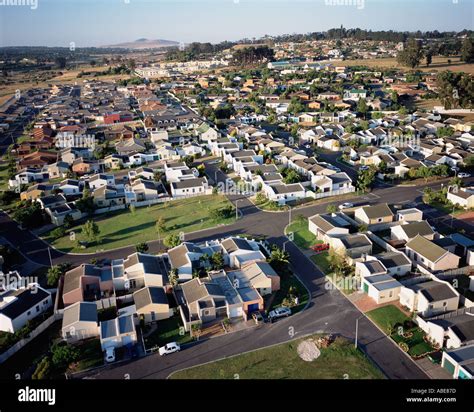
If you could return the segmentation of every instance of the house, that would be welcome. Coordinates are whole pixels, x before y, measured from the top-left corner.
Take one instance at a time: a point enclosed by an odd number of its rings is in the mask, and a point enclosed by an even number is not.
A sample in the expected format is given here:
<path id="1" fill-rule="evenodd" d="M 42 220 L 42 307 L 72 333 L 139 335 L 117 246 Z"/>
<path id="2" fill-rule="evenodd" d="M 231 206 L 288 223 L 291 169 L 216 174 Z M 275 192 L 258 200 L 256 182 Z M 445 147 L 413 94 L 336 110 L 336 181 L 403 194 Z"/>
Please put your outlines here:
<path id="1" fill-rule="evenodd" d="M 453 378 L 458 379 L 474 379 L 474 344 L 470 345 L 448 351 L 444 351 L 442 357 L 441 366 L 450 373 Z"/>
<path id="2" fill-rule="evenodd" d="M 77 302 L 88 301 L 94 301 L 104 297 L 113 295 L 114 290 L 111 267 L 98 267 L 91 264 L 83 264 L 65 273 L 63 280 L 62 291 L 62 298 L 64 306 L 66 307 Z"/>
<path id="3" fill-rule="evenodd" d="M 133 181 L 130 187 L 131 192 L 135 195 L 135 201 L 139 202 L 142 201 L 155 200 L 161 197 L 167 197 L 167 193 L 162 183 L 149 180 L 142 179 L 138 179 Z"/>
<path id="4" fill-rule="evenodd" d="M 140 178 L 142 179 L 153 180 L 155 176 L 155 172 L 152 168 L 148 167 L 144 167 L 142 166 L 135 169 L 129 171 L 128 174 L 129 180 L 131 181 L 134 179 Z"/>
<path id="5" fill-rule="evenodd" d="M 85 339 L 99 336 L 100 334 L 98 323 L 97 306 L 95 302 L 77 302 L 64 309 L 61 332 L 63 339 L 70 343 Z"/>
<path id="6" fill-rule="evenodd" d="M 24 327 L 28 322 L 49 309 L 52 305 L 52 298 L 51 293 L 34 282 L 23 287 L 18 288 L 14 287 L 7 287 L 4 291 L 0 293 L 0 331 L 14 333 Z"/>
<path id="7" fill-rule="evenodd" d="M 64 223 L 66 217 L 69 216 L 71 217 L 73 221 L 79 220 L 82 216 L 82 212 L 76 207 L 74 203 L 70 202 L 71 203 L 62 204 L 58 206 L 52 207 L 46 207 L 45 212 L 49 215 L 51 219 L 51 223 L 57 226 L 62 226 Z"/>
<path id="8" fill-rule="evenodd" d="M 448 282 L 437 280 L 429 280 L 431 281 L 417 283 L 417 284 L 402 286 L 400 290 L 400 304 L 406 307 L 412 312 L 416 312 L 424 318 L 456 310 L 459 305 L 459 294 Z"/>
<path id="9" fill-rule="evenodd" d="M 457 348 L 472 344 L 474 343 L 474 308 L 470 307 L 459 312 L 449 313 L 428 319 L 424 320 L 419 318 L 417 320 L 418 324 L 428 336 L 433 341 L 441 348 L 448 348 L 446 349 Z"/>
<path id="10" fill-rule="evenodd" d="M 384 223 L 389 223 L 393 221 L 394 215 L 389 207 L 386 203 L 384 204 L 371 205 L 358 208 L 355 211 L 355 220 L 361 223 L 369 225 Z"/>
<path id="11" fill-rule="evenodd" d="M 161 261 L 161 257 L 137 252 L 130 255 L 125 259 L 116 259 L 112 261 L 111 268 L 113 275 L 113 283 L 115 291 L 121 291 L 132 292 L 143 288 L 147 286 L 165 287 L 168 283 L 168 278 Z"/>
<path id="12" fill-rule="evenodd" d="M 133 293 L 133 297 L 135 304 L 136 312 L 140 318 L 144 319 L 145 323 L 149 323 L 165 319 L 167 319 L 173 315 L 173 311 L 169 306 L 168 299 L 165 290 L 161 287 L 145 287 Z"/>
<path id="13" fill-rule="evenodd" d="M 382 304 L 399 300 L 400 289 L 403 285 L 388 274 L 374 274 L 363 278 L 362 281 L 361 289 L 378 304 Z"/>
<path id="14" fill-rule="evenodd" d="M 100 339 L 101 347 L 104 352 L 109 347 L 118 348 L 133 345 L 137 343 L 137 334 L 132 314 L 105 321 L 100 322 L 99 328 L 100 332 Z"/>
<path id="15" fill-rule="evenodd" d="M 201 178 L 195 178 L 187 179 L 176 182 L 171 182 L 171 193 L 174 198 L 186 197 L 197 196 L 208 194 L 209 190 L 208 182 L 206 176 Z"/>
<path id="16" fill-rule="evenodd" d="M 465 209 L 470 209 L 474 208 L 474 188 L 462 188 L 455 191 L 449 190 L 447 194 L 447 200 L 451 202 L 452 204 L 457 205 Z"/>
<path id="17" fill-rule="evenodd" d="M 400 252 L 386 252 L 377 255 L 377 259 L 381 262 L 386 269 L 388 275 L 400 277 L 408 274 L 411 270 L 412 264 L 410 260 L 404 253 Z"/>
<path id="18" fill-rule="evenodd" d="M 418 222 L 423 220 L 423 212 L 420 210 L 416 208 L 408 208 L 410 209 L 405 209 L 397 211 L 396 216 L 396 221 L 405 222 Z"/>
<path id="19" fill-rule="evenodd" d="M 171 267 L 177 270 L 179 279 L 181 281 L 190 280 L 194 270 L 200 267 L 200 257 L 204 254 L 201 247 L 189 242 L 183 242 L 182 244 L 173 248 L 168 250 L 168 256 Z"/>
<path id="20" fill-rule="evenodd" d="M 221 246 L 225 264 L 233 268 L 242 268 L 246 263 L 254 261 L 264 261 L 266 260 L 265 256 L 260 249 L 259 243 L 255 241 L 243 238 L 235 237 L 230 237 L 220 242 L 220 246 Z"/>
<path id="21" fill-rule="evenodd" d="M 246 287 L 251 287 L 257 290 L 262 297 L 277 291 L 280 289 L 280 277 L 268 263 L 264 261 L 253 261 L 255 262 L 250 262 L 243 265 L 240 270 L 229 272 L 228 275 L 233 281 L 237 288 Z"/>
<path id="22" fill-rule="evenodd" d="M 101 167 L 99 163 L 97 161 L 84 159 L 85 158 L 79 158 L 75 160 L 74 161 L 71 168 L 73 172 L 79 174 L 77 175 L 82 175 L 87 174 L 96 173 L 100 172 Z"/>
<path id="23" fill-rule="evenodd" d="M 269 200 L 277 202 L 282 206 L 288 202 L 300 200 L 306 198 L 306 191 L 301 183 L 295 183 L 293 184 L 279 184 L 271 185 L 265 184 L 262 189 L 265 194 Z"/>
<path id="24" fill-rule="evenodd" d="M 331 247 L 338 251 L 341 251 L 343 254 L 352 259 L 357 259 L 364 255 L 371 254 L 372 252 L 372 243 L 369 239 L 365 234 L 357 233 L 359 234 L 351 234 L 338 238 L 331 238 L 330 243 Z"/>
<path id="25" fill-rule="evenodd" d="M 118 154 L 121 155 L 130 155 L 130 154 L 138 152 L 138 153 L 146 151 L 146 147 L 144 143 L 142 143 L 139 139 L 133 138 L 131 139 L 123 140 L 116 143 L 115 148 Z"/>
<path id="26" fill-rule="evenodd" d="M 115 176 L 111 174 L 95 174 L 87 179 L 87 183 L 88 183 L 90 189 L 95 190 L 104 186 L 111 185 L 115 185 Z"/>
<path id="27" fill-rule="evenodd" d="M 126 197 L 124 189 L 119 189 L 114 186 L 107 185 L 98 188 L 94 191 L 92 195 L 94 203 L 98 208 L 105 208 L 119 206 L 124 206 L 126 203 Z"/>
<path id="28" fill-rule="evenodd" d="M 412 239 L 418 235 L 422 236 L 429 240 L 434 240 L 435 233 L 427 221 L 421 221 L 409 222 L 409 223 L 393 226 L 390 228 L 391 234 L 392 239 L 402 240 L 407 242 Z"/>
<path id="29" fill-rule="evenodd" d="M 458 268 L 459 266 L 460 257 L 450 252 L 433 242 L 420 235 L 417 235 L 406 244 L 406 253 L 414 265 L 417 267 L 425 268 L 432 272 L 441 271 Z"/>
<path id="30" fill-rule="evenodd" d="M 36 184 L 29 187 L 24 191 L 20 193 L 20 200 L 35 200 L 45 196 L 53 195 L 56 188 L 56 186 L 51 184 L 46 184 L 42 183 L 40 184 Z"/>
<path id="31" fill-rule="evenodd" d="M 68 202 L 67 201 L 64 195 L 60 194 L 56 195 L 53 194 L 51 195 L 38 198 L 34 200 L 40 204 L 42 209 L 60 207 L 58 206 L 64 205 Z"/>
<path id="32" fill-rule="evenodd" d="M 309 231 L 315 235 L 319 239 L 326 242 L 329 242 L 331 237 L 341 237 L 345 236 L 349 234 L 350 223 L 344 219 L 343 214 L 339 213 L 331 214 L 314 215 L 308 219 L 308 227 Z"/>
<path id="33" fill-rule="evenodd" d="M 387 269 L 380 260 L 375 257 L 371 257 L 367 256 L 366 260 L 360 261 L 355 262 L 355 275 L 363 278 L 376 275 L 383 275 L 387 274 Z"/>

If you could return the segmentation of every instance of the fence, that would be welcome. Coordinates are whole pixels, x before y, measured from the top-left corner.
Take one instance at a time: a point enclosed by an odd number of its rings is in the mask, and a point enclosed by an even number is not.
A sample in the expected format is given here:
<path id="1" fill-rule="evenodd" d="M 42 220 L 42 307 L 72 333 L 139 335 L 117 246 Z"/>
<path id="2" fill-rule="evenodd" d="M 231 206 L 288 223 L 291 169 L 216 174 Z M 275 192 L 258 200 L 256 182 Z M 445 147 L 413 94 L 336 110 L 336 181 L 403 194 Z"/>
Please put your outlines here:
<path id="1" fill-rule="evenodd" d="M 0 364 L 4 362 L 26 345 L 43 332 L 57 320 L 62 316 L 55 314 L 53 314 L 32 331 L 29 334 L 27 338 L 22 339 L 16 343 L 6 351 L 0 354 Z"/>
<path id="2" fill-rule="evenodd" d="M 307 191 L 307 197 L 310 197 L 314 199 L 318 199 L 335 196 L 351 193 L 355 192 L 355 188 L 351 186 L 352 187 L 337 190 L 333 191 L 316 193 L 311 191 Z"/>

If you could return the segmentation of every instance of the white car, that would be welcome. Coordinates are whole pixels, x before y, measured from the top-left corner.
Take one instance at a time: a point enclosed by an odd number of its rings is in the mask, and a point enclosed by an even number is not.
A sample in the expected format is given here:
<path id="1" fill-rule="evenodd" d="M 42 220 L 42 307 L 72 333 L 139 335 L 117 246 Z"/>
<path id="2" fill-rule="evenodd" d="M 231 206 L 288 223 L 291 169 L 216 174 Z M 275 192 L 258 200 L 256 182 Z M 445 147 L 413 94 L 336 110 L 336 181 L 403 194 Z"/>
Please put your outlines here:
<path id="1" fill-rule="evenodd" d="M 280 307 L 271 311 L 268 316 L 271 322 L 272 321 L 279 318 L 291 316 L 291 309 L 286 307 Z"/>
<path id="2" fill-rule="evenodd" d="M 354 207 L 354 204 L 352 203 L 344 203 L 340 205 L 339 206 L 339 210 L 342 210 L 352 208 Z"/>
<path id="3" fill-rule="evenodd" d="M 160 356 L 168 355 L 177 352 L 181 351 L 179 350 L 181 349 L 179 344 L 175 342 L 171 342 L 162 347 L 159 348 L 159 352 Z"/>
<path id="4" fill-rule="evenodd" d="M 115 361 L 115 348 L 113 347 L 107 347 L 105 351 L 105 358 L 106 362 L 110 363 Z"/>
<path id="5" fill-rule="evenodd" d="M 461 178 L 468 178 L 472 176 L 468 173 L 461 172 L 463 173 L 458 173 L 458 177 Z"/>

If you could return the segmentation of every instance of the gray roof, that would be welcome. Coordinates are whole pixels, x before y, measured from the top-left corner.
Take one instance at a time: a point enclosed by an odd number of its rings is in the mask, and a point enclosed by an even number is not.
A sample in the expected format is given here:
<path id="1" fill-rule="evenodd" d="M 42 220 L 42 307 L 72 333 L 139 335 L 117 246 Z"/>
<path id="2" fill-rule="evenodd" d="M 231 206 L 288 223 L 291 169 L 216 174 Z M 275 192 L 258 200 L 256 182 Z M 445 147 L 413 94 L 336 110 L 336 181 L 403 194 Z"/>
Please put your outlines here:
<path id="1" fill-rule="evenodd" d="M 221 242 L 222 247 L 223 247 L 228 254 L 229 254 L 237 250 L 253 250 L 253 249 L 247 240 L 245 239 L 235 237 L 233 238 L 228 238 Z"/>
<path id="2" fill-rule="evenodd" d="M 123 334 L 135 332 L 135 328 L 132 315 L 128 315 L 124 316 L 110 320 L 101 322 L 100 325 L 100 333 L 101 339 L 111 338 Z"/>
<path id="3" fill-rule="evenodd" d="M 393 216 L 393 213 L 387 204 L 377 204 L 379 205 L 366 206 L 362 208 L 366 214 L 369 219 L 373 219 L 390 216 Z"/>
<path id="4" fill-rule="evenodd" d="M 65 308 L 64 310 L 62 328 L 66 327 L 80 321 L 83 322 L 93 322 L 97 323 L 98 318 L 97 315 L 97 307 L 95 302 L 77 302 Z"/>
<path id="5" fill-rule="evenodd" d="M 439 301 L 449 299 L 458 296 L 447 284 L 441 282 L 433 281 L 428 281 L 411 286 L 412 289 L 423 294 L 428 301 L 431 302 Z"/>
<path id="6" fill-rule="evenodd" d="M 145 287 L 133 293 L 134 302 L 137 309 L 138 310 L 151 304 L 161 304 L 168 305 L 168 300 L 165 292 L 162 287 Z"/>
<path id="7" fill-rule="evenodd" d="M 434 233 L 433 229 L 431 227 L 428 223 L 427 221 L 421 221 L 417 222 L 412 222 L 402 225 L 400 225 L 401 228 L 405 233 L 408 238 L 413 238 L 418 234 L 422 236 L 433 235 Z"/>
<path id="8" fill-rule="evenodd" d="M 393 267 L 396 267 L 406 265 L 411 265 L 411 261 L 409 259 L 404 253 L 394 252 L 388 252 L 378 255 L 377 256 L 377 257 L 387 269 L 389 269 Z"/>
<path id="9" fill-rule="evenodd" d="M 371 246 L 372 244 L 370 240 L 368 239 L 366 235 L 362 234 L 354 234 L 350 235 L 346 235 L 340 239 L 346 248 L 346 249 L 350 249 L 362 247 Z"/>

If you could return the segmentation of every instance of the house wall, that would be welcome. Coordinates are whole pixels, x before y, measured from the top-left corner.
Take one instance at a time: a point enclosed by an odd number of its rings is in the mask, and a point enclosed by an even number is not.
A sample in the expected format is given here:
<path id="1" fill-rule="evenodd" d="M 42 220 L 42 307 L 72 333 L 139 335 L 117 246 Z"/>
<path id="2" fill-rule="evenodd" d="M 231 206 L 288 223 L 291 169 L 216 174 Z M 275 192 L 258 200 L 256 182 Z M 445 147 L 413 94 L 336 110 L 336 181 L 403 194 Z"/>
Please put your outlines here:
<path id="1" fill-rule="evenodd" d="M 167 304 L 151 304 L 136 311 L 139 316 L 142 315 L 144 316 L 145 323 L 150 323 L 156 321 L 167 319 L 172 316 L 172 312 Z M 155 313 L 153 318 L 152 313 Z"/>
<path id="2" fill-rule="evenodd" d="M 69 343 L 93 337 L 98 337 L 100 334 L 99 327 L 96 322 L 76 322 L 62 329 L 62 335 L 63 339 Z"/>
<path id="3" fill-rule="evenodd" d="M 428 302 L 426 298 L 420 293 L 418 293 L 417 300 L 417 311 L 425 317 L 429 317 L 448 312 L 458 309 L 459 303 L 459 296 L 448 299 L 432 302 Z"/>

